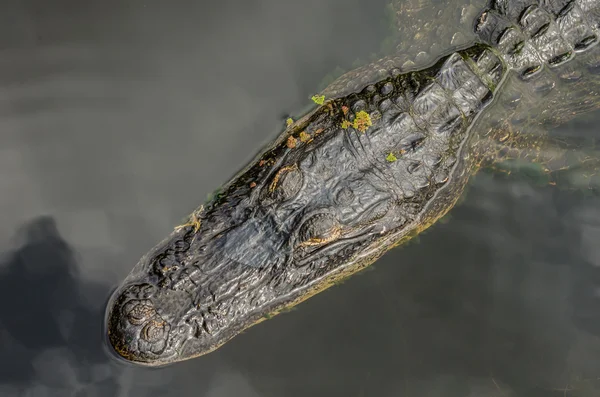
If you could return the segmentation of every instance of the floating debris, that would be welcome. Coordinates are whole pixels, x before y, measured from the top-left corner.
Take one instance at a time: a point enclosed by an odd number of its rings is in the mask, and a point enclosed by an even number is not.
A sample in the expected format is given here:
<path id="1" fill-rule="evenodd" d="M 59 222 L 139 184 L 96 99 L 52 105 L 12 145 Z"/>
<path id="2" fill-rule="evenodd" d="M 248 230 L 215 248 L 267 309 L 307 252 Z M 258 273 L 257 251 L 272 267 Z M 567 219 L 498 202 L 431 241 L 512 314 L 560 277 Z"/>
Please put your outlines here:
<path id="1" fill-rule="evenodd" d="M 386 160 L 389 162 L 394 162 L 398 160 L 396 156 L 391 152 L 386 156 Z"/>
<path id="2" fill-rule="evenodd" d="M 201 215 L 204 210 L 204 206 L 203 205 L 195 211 L 189 216 L 189 221 L 181 225 L 175 227 L 175 230 L 178 231 L 184 228 L 188 227 L 192 227 L 194 233 L 197 233 L 201 226 Z"/>

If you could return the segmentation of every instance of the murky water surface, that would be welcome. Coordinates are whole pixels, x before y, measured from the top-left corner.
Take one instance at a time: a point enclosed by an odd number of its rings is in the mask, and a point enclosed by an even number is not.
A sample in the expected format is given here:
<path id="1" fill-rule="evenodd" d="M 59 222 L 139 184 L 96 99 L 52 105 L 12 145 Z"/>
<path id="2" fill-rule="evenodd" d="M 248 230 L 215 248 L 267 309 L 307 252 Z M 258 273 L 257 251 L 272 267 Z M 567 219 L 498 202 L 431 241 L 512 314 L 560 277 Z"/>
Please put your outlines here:
<path id="1" fill-rule="evenodd" d="M 305 302 L 294 311 L 254 327 L 208 356 L 157 370 L 128 366 L 114 360 L 103 348 L 102 321 L 104 306 L 112 289 L 125 277 L 141 255 L 161 239 L 210 193 L 249 160 L 261 146 L 279 133 L 288 114 L 298 116 L 310 97 L 337 67 L 348 70 L 378 51 L 391 31 L 383 0 L 278 1 L 272 0 L 203 2 L 87 1 L 4 1 L 0 15 L 0 301 L 0 396 L 445 396 L 596 396 L 600 391 L 600 199 L 586 188 L 573 191 L 531 182 L 528 178 L 483 173 L 474 178 L 462 202 L 446 218 L 409 245 L 393 250 L 367 271 Z M 599 113 L 577 119 L 554 133 L 592 137 L 598 134 Z M 445 36 L 440 43 L 468 39 L 468 28 L 462 37 Z M 440 48 L 424 43 L 425 58 Z M 421 52 L 413 37 L 407 51 Z M 443 4 L 426 11 L 438 16 Z"/>

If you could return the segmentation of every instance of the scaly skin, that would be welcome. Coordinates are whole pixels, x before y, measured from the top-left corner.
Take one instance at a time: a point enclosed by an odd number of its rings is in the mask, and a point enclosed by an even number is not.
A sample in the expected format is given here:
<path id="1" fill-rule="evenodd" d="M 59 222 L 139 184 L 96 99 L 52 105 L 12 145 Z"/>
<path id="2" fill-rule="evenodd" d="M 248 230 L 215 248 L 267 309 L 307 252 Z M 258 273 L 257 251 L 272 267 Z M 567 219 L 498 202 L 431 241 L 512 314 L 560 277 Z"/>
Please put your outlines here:
<path id="1" fill-rule="evenodd" d="M 483 161 L 494 160 L 506 154 L 502 148 L 509 145 L 517 154 L 536 150 L 542 142 L 536 135 L 523 140 L 523 131 L 566 121 L 577 113 L 598 107 L 600 88 L 598 47 L 600 0 L 537 4 L 530 0 L 498 1 L 478 16 L 474 24 L 480 43 L 447 54 L 432 66 L 416 71 L 402 71 L 391 57 L 342 76 L 327 89 L 331 99 L 295 123 L 222 189 L 221 193 L 192 215 L 188 224 L 182 226 L 143 257 L 110 300 L 107 311 L 107 333 L 114 350 L 125 359 L 145 365 L 162 365 L 196 357 L 215 349 L 250 326 L 300 302 L 374 262 L 381 254 L 421 232 L 454 207 L 470 176 Z"/>

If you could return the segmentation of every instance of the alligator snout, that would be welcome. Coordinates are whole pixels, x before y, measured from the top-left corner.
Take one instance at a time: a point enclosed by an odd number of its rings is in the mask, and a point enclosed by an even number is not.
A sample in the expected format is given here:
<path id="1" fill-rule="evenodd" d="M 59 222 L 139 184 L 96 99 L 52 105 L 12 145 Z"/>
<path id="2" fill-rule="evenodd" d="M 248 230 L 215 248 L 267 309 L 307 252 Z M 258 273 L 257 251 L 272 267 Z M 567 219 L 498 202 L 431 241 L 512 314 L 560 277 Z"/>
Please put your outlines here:
<path id="1" fill-rule="evenodd" d="M 131 351 L 133 346 L 128 346 L 128 352 L 120 352 L 128 355 L 135 354 L 142 355 L 151 354 L 160 355 L 165 349 L 168 336 L 171 327 L 157 312 L 151 301 L 147 299 L 143 300 L 131 299 L 119 308 L 120 313 L 119 320 L 116 331 L 125 334 L 125 338 L 121 337 L 120 340 L 137 340 L 137 351 Z"/>
<path id="2" fill-rule="evenodd" d="M 162 316 L 157 308 L 157 300 L 160 300 L 160 295 L 155 294 L 156 290 L 152 285 L 131 285 L 123 290 L 115 292 L 108 307 L 106 326 L 109 341 L 115 352 L 124 359 L 150 365 L 155 365 L 163 363 L 163 358 L 170 355 L 170 351 L 174 345 L 174 339 L 172 335 L 172 326 L 166 318 Z"/>

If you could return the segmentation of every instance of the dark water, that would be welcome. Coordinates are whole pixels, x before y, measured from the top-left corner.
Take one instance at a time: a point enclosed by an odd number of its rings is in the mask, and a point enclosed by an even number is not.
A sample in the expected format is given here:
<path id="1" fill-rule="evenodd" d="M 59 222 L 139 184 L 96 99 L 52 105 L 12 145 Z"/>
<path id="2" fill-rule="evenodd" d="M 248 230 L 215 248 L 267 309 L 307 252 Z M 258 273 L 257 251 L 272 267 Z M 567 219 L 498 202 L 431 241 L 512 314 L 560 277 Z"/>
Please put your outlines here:
<path id="1" fill-rule="evenodd" d="M 123 365 L 103 351 L 102 313 L 111 290 L 126 276 L 137 259 L 280 131 L 288 111 L 300 110 L 334 67 L 350 68 L 355 58 L 368 58 L 387 34 L 382 0 L 282 1 L 161 2 L 56 0 L 52 2 L 5 0 L 0 15 L 0 244 L 0 396 L 427 396 L 600 396 L 600 199 L 584 190 L 574 192 L 535 184 L 521 178 L 480 173 L 472 182 L 463 202 L 416 242 L 392 251 L 369 270 L 307 301 L 292 312 L 256 326 L 210 355 L 155 371 Z M 594 136 L 600 113 L 565 125 L 558 133 Z"/>

